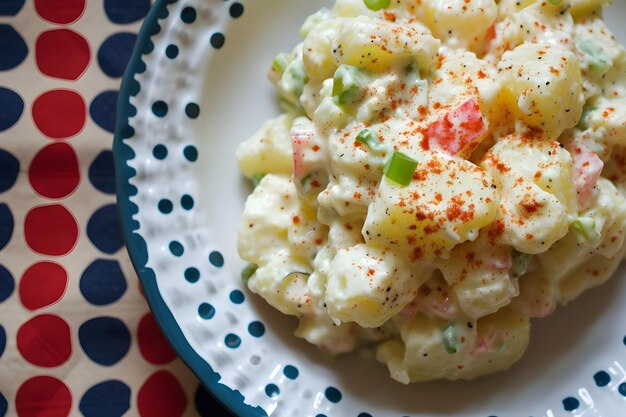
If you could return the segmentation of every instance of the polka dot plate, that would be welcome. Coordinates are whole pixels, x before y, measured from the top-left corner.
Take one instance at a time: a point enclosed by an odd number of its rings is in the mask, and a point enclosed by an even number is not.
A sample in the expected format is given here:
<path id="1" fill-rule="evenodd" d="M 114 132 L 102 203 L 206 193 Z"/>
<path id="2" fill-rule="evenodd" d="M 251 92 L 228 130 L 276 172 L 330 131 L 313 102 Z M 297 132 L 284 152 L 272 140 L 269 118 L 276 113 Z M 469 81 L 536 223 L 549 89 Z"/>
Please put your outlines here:
<path id="1" fill-rule="evenodd" d="M 384 366 L 369 358 L 351 355 L 333 361 L 323 358 L 318 351 L 292 335 L 296 322 L 272 310 L 244 288 L 239 275 L 245 265 L 237 256 L 235 230 L 249 187 L 238 171 L 234 155 L 237 144 L 249 137 L 264 120 L 279 113 L 272 87 L 265 78 L 267 65 L 277 53 L 288 49 L 297 42 L 298 27 L 307 15 L 331 1 L 229 0 L 158 0 L 146 20 L 122 87 L 114 152 L 116 160 L 119 201 L 128 249 L 155 317 L 175 350 L 210 390 L 234 414 L 247 417 L 268 416 L 303 417 L 504 416 L 618 416 L 626 409 L 626 292 L 623 268 L 607 285 L 591 291 L 550 318 L 534 322 L 531 345 L 525 357 L 509 371 L 471 382 L 436 382 L 403 386 L 390 379 Z M 616 2 L 606 19 L 617 30 L 626 14 L 626 3 Z M 620 32 L 621 39 L 626 42 L 626 31 Z"/>

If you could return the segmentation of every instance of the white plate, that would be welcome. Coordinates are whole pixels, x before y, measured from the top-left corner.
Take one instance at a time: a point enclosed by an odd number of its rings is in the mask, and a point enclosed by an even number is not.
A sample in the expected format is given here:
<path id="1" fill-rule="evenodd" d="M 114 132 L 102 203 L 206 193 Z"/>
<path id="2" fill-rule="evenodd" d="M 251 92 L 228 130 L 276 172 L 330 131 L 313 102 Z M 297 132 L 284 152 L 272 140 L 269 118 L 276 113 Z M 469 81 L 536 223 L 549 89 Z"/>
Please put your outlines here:
<path id="1" fill-rule="evenodd" d="M 296 323 L 269 308 L 241 285 L 240 272 L 244 264 L 237 256 L 235 230 L 249 187 L 238 171 L 234 155 L 237 144 L 249 137 L 263 121 L 280 111 L 264 71 L 276 53 L 290 49 L 298 40 L 296 32 L 306 16 L 331 1 L 302 1 L 258 0 L 239 3 L 232 0 L 158 0 L 146 21 L 122 89 L 115 146 L 119 200 L 129 251 L 157 320 L 175 349 L 219 400 L 239 416 L 340 417 L 464 416 L 468 417 L 589 416 L 617 417 L 626 411 L 626 285 L 623 268 L 606 286 L 595 289 L 547 319 L 534 321 L 529 352 L 511 370 L 472 382 L 434 382 L 404 386 L 390 379 L 384 366 L 370 359 L 350 355 L 330 363 L 321 358 L 317 350 L 291 335 Z M 619 31 L 626 16 L 626 2 L 618 1 L 606 14 L 610 25 Z M 621 29 L 621 40 L 626 43 L 626 31 Z"/>

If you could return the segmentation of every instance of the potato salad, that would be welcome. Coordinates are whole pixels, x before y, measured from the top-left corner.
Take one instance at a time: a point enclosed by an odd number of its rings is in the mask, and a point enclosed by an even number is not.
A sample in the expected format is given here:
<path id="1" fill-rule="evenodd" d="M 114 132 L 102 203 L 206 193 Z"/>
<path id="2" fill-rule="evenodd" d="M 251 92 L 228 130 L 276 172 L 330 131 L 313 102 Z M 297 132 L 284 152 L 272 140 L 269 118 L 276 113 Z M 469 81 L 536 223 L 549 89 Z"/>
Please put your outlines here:
<path id="1" fill-rule="evenodd" d="M 334 355 L 363 348 L 388 367 L 392 378 L 403 383 L 442 378 L 470 379 L 508 368 L 522 356 L 529 342 L 530 319 L 548 315 L 590 288 L 606 282 L 623 258 L 626 215 L 626 54 L 602 19 L 603 0 L 337 0 L 332 8 L 323 8 L 305 20 L 300 32 L 303 41 L 290 52 L 279 53 L 269 67 L 269 78 L 278 92 L 284 113 L 267 122 L 236 151 L 241 172 L 255 183 L 238 226 L 238 251 L 249 264 L 241 274 L 250 289 L 282 313 L 299 318 L 296 335 Z"/>

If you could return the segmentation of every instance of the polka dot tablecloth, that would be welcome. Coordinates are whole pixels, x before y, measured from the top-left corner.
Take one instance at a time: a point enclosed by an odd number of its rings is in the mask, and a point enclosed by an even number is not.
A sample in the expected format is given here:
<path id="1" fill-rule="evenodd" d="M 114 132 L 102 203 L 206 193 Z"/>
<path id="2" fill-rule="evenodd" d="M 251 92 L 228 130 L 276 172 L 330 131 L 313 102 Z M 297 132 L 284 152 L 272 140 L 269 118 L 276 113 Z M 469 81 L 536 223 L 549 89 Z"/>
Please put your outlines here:
<path id="1" fill-rule="evenodd" d="M 60 417 L 79 415 L 90 417 L 140 416 L 145 417 L 228 416 L 199 384 L 164 340 L 147 306 L 124 247 L 115 200 L 113 159 L 111 149 L 119 84 L 131 54 L 142 19 L 148 12 L 151 0 L 0 0 L 0 416 L 39 417 Z"/>

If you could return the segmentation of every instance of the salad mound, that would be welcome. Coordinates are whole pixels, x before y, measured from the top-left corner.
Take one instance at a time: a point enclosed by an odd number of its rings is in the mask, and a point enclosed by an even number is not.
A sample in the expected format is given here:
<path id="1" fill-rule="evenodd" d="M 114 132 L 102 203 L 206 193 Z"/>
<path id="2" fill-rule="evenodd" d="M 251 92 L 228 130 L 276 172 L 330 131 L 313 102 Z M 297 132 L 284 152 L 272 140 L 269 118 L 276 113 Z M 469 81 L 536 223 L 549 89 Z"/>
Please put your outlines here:
<path id="1" fill-rule="evenodd" d="M 268 74 L 278 93 L 285 112 L 266 123 L 236 151 L 240 169 L 256 185 L 245 206 L 237 234 L 240 257 L 250 263 L 242 274 L 249 288 L 278 310 L 299 319 L 296 335 L 335 355 L 361 348 L 374 349 L 378 360 L 388 365 L 392 378 L 404 383 L 440 378 L 470 379 L 508 368 L 522 356 L 529 342 L 530 319 L 545 316 L 612 276 L 623 256 L 626 221 L 626 53 L 602 21 L 602 0 L 337 0 L 331 9 L 323 8 L 308 18 L 300 30 L 303 41 L 290 52 L 277 54 Z"/>

